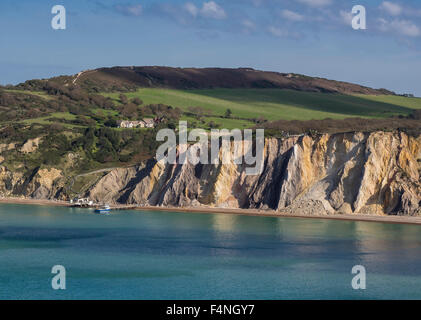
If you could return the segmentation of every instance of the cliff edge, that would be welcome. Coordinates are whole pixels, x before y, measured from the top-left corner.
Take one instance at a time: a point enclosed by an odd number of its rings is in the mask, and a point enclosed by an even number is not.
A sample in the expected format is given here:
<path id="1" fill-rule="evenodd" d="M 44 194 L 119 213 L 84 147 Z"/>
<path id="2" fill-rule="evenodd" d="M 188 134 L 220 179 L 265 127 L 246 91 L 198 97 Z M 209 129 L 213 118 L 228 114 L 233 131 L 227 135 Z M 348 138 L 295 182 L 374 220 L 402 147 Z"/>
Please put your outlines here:
<path id="1" fill-rule="evenodd" d="M 252 208 L 277 210 L 281 212 L 313 215 L 342 213 L 351 214 L 369 214 L 406 215 L 415 216 L 421 214 L 421 136 L 413 137 L 401 132 L 358 133 L 325 134 L 314 137 L 307 135 L 283 139 L 267 138 L 265 142 L 263 172 L 254 176 L 245 174 L 245 166 L 235 164 L 203 165 L 199 164 L 169 165 L 152 159 L 135 167 L 114 169 L 99 179 L 84 194 L 97 202 L 158 206 L 189 207 Z M 35 198 L 64 199 L 69 198 L 65 186 L 65 179 L 58 168 L 39 169 L 27 177 L 9 170 L 5 167 L 0 167 L 0 194 L 5 196 L 18 195 Z"/>

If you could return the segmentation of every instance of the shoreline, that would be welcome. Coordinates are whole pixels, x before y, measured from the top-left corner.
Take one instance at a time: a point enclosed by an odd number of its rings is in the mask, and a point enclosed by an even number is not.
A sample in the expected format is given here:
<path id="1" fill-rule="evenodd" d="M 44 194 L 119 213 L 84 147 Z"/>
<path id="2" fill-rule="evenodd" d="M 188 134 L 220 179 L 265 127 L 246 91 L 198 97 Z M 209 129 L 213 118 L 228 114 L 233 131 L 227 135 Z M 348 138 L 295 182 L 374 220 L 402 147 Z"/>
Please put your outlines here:
<path id="1" fill-rule="evenodd" d="M 372 222 L 383 223 L 402 224 L 421 225 L 421 217 L 398 216 L 376 215 L 360 215 L 339 214 L 333 215 L 310 215 L 290 214 L 279 212 L 272 210 L 247 209 L 227 208 L 186 207 L 182 208 L 172 207 L 164 208 L 166 207 L 156 207 L 146 206 L 144 207 L 136 207 L 131 210 L 143 210 L 154 211 L 175 212 L 192 213 L 211 214 L 227 214 L 248 216 L 263 217 L 288 218 L 305 219 L 315 219 L 334 220 L 349 221 Z"/>
<path id="2" fill-rule="evenodd" d="M 170 212 L 195 213 L 206 214 L 228 214 L 250 216 L 256 216 L 284 218 L 316 219 L 350 221 L 371 222 L 385 223 L 402 224 L 421 225 L 421 217 L 399 216 L 375 215 L 356 214 L 352 215 L 348 214 L 324 215 L 310 215 L 290 214 L 279 212 L 272 210 L 247 209 L 229 208 L 195 207 L 168 207 L 115 205 L 111 209 L 118 210 L 155 211 Z M 56 200 L 17 198 L 7 197 L 5 198 L 0 198 L 0 204 L 17 204 L 32 205 L 51 206 L 70 207 L 68 201 Z"/>
<path id="3" fill-rule="evenodd" d="M 12 204 L 19 204 L 34 205 L 55 206 L 69 206 L 69 203 L 66 201 L 57 200 L 37 199 L 17 198 L 11 197 L 0 197 L 0 205 L 1 203 Z"/>

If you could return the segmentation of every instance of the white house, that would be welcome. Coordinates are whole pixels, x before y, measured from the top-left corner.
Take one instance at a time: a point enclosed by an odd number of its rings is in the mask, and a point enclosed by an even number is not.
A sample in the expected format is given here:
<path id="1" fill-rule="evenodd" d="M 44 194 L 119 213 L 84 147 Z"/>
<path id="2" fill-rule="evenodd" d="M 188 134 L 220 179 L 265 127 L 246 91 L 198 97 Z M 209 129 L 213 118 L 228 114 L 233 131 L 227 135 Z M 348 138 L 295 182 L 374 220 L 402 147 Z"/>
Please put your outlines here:
<path id="1" fill-rule="evenodd" d="M 142 119 L 144 120 L 134 121 L 124 120 L 118 122 L 118 126 L 121 128 L 154 128 L 156 123 L 154 119 Z"/>
<path id="2" fill-rule="evenodd" d="M 154 128 L 155 126 L 155 120 L 150 118 L 146 118 L 148 119 L 143 119 L 144 124 L 146 128 Z"/>

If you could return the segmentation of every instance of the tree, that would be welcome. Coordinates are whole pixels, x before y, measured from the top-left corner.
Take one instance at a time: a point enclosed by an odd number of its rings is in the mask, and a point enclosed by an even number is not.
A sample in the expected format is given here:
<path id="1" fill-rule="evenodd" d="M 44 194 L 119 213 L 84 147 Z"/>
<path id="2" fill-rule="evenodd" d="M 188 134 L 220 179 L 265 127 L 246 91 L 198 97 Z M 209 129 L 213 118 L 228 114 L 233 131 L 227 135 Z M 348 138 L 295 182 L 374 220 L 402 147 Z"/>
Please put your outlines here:
<path id="1" fill-rule="evenodd" d="M 103 124 L 107 127 L 118 127 L 118 124 L 116 119 L 114 118 L 110 118 Z"/>
<path id="2" fill-rule="evenodd" d="M 232 114 L 232 111 L 229 109 L 227 109 L 225 113 L 225 118 L 230 118 Z"/>
<path id="3" fill-rule="evenodd" d="M 138 105 L 138 106 L 143 104 L 143 101 L 139 98 L 137 97 L 133 99 L 132 100 L 131 102 L 137 105 Z"/>
<path id="4" fill-rule="evenodd" d="M 176 130 L 176 124 L 173 122 L 169 122 L 167 125 L 167 126 L 169 129 Z"/>
<path id="5" fill-rule="evenodd" d="M 215 121 L 210 121 L 208 124 L 210 129 L 218 128 L 220 125 L 214 122 Z"/>
<path id="6" fill-rule="evenodd" d="M 128 99 L 124 94 L 120 94 L 119 97 L 119 99 L 122 104 L 126 104 L 128 103 Z"/>
<path id="7" fill-rule="evenodd" d="M 203 108 L 199 107 L 189 107 L 188 110 L 191 114 L 195 115 L 197 120 L 200 120 L 203 116 L 205 112 L 205 110 Z"/>
<path id="8" fill-rule="evenodd" d="M 257 119 L 256 123 L 261 124 L 267 121 L 263 116 L 261 116 Z"/>
<path id="9" fill-rule="evenodd" d="M 128 118 L 135 119 L 138 117 L 138 108 L 135 104 L 131 103 L 130 103 L 126 105 L 125 105 L 123 109 L 121 111 L 122 115 Z"/>
<path id="10" fill-rule="evenodd" d="M 410 116 L 410 118 L 417 120 L 421 120 L 421 110 L 414 110 Z"/>

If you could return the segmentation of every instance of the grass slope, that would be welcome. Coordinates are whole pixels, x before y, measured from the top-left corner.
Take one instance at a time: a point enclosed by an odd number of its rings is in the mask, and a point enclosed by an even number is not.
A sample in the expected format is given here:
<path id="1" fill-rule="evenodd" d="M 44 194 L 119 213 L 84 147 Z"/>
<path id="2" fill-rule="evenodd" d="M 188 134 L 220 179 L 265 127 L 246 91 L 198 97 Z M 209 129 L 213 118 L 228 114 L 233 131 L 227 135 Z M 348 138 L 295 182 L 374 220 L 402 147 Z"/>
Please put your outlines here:
<path id="1" fill-rule="evenodd" d="M 203 118 L 207 123 L 201 123 L 193 117 L 183 115 L 181 120 L 187 120 L 190 126 L 208 128 L 211 121 L 220 127 L 229 129 L 238 128 L 245 128 L 255 126 L 251 119 L 262 117 L 270 121 L 281 120 L 306 120 L 331 118 L 332 119 L 342 119 L 352 117 L 379 118 L 385 118 L 396 115 L 409 115 L 413 109 L 421 109 L 421 99 L 396 96 L 345 95 L 335 94 L 315 93 L 277 89 L 220 89 L 198 90 L 180 90 L 145 88 L 125 94 L 129 99 L 137 97 L 143 100 L 144 104 L 156 104 L 160 103 L 174 106 L 186 111 L 193 106 L 199 106 L 212 112 L 212 116 Z M 29 119 L 20 121 L 29 124 L 35 123 L 46 124 L 51 124 L 51 117 L 62 118 L 68 120 L 74 120 L 75 116 L 68 113 L 57 112 L 47 116 L 34 119 Z M 92 110 L 95 114 L 117 116 L 118 112 L 114 110 L 108 110 L 97 108 Z M 104 96 L 110 97 L 119 105 L 119 93 L 103 93 Z M 228 108 L 232 110 L 232 118 L 228 119 L 222 117 Z M 30 93 L 43 97 L 50 97 L 39 93 Z M 63 124 L 70 128 L 75 125 Z"/>
<path id="2" fill-rule="evenodd" d="M 305 120 L 330 118 L 335 119 L 341 119 L 349 117 L 383 118 L 395 115 L 408 115 L 414 109 L 421 108 L 421 98 L 408 98 L 397 96 L 373 96 L 357 95 L 353 96 L 334 94 L 314 93 L 275 89 L 223 89 L 201 90 L 185 90 L 153 89 L 145 88 L 125 95 L 129 98 L 139 97 L 147 104 L 154 104 L 161 103 L 171 105 L 187 111 L 189 106 L 199 106 L 206 109 L 212 110 L 214 116 L 223 116 L 227 108 L 231 109 L 233 116 L 248 119 L 257 118 L 262 116 L 268 120 Z M 119 93 L 105 93 L 104 95 L 110 97 L 118 102 Z"/>

